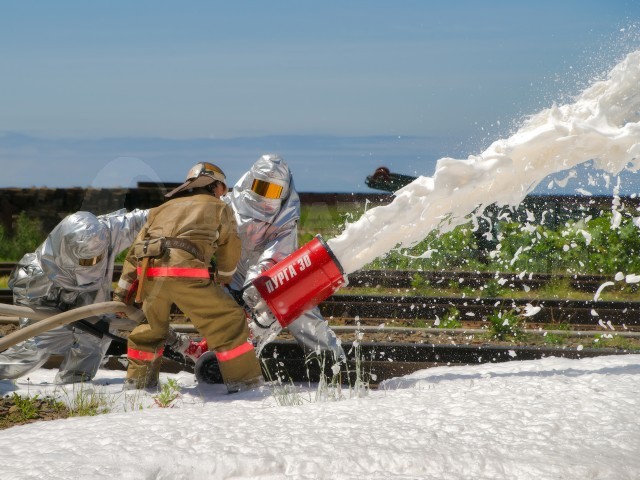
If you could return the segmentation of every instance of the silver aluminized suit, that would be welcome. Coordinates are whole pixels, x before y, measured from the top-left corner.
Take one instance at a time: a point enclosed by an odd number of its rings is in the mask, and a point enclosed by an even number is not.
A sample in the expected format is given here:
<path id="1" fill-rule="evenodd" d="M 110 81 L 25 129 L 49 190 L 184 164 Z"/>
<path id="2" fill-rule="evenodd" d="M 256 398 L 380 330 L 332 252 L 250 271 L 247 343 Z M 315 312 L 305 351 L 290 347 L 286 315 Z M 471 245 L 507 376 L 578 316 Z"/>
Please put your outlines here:
<path id="1" fill-rule="evenodd" d="M 222 199 L 231 205 L 234 211 L 242 246 L 242 254 L 230 286 L 232 290 L 240 291 L 262 272 L 283 259 L 298 249 L 297 227 L 300 216 L 300 202 L 288 164 L 276 155 L 263 155 Z M 296 340 L 307 352 L 330 351 L 336 361 L 346 357 L 337 337 L 316 307 L 302 315 L 287 327 Z M 256 180 L 275 184 L 282 187 L 280 198 L 274 199 L 260 195 L 251 188 Z"/>
<path id="2" fill-rule="evenodd" d="M 9 286 L 13 291 L 15 304 L 43 310 L 50 310 L 54 313 L 95 303 L 109 301 L 115 258 L 120 252 L 129 247 L 146 221 L 148 210 L 135 210 L 129 213 L 124 209 L 109 214 L 96 216 L 88 212 L 77 212 L 66 217 L 56 226 L 35 252 L 24 255 L 10 277 Z M 89 380 L 94 377 L 111 341 L 107 336 L 101 338 L 76 328 L 72 324 L 56 328 L 16 345 L 0 354 L 0 379 L 21 377 L 40 367 L 54 354 L 64 355 L 64 359 L 56 376 L 56 383 L 69 383 Z M 85 320 L 96 324 L 102 318 L 92 317 Z M 23 317 L 20 322 L 22 328 L 31 322 Z"/>

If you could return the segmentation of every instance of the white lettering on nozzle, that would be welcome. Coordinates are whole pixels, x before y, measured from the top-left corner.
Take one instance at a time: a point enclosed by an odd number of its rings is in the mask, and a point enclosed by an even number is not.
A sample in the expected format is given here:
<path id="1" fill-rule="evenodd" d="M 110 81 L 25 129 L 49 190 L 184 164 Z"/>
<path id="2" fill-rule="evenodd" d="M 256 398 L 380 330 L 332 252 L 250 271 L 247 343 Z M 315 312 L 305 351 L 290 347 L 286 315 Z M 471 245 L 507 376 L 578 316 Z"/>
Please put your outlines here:
<path id="1" fill-rule="evenodd" d="M 267 291 L 270 294 L 280 287 L 285 283 L 289 282 L 293 278 L 298 275 L 299 271 L 302 271 L 311 266 L 311 260 L 308 254 L 305 254 L 304 256 L 297 260 L 298 271 L 294 265 L 289 265 L 282 269 L 275 275 L 266 281 L 265 284 Z"/>

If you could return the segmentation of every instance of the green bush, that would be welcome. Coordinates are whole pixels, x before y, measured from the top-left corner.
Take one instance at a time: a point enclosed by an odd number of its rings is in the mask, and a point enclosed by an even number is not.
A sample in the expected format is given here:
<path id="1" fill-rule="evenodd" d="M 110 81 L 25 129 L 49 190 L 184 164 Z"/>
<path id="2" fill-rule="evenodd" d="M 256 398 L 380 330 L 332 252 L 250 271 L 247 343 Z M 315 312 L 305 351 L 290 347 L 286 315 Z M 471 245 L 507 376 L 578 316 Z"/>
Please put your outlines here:
<path id="1" fill-rule="evenodd" d="M 398 248 L 389 252 L 386 256 L 377 259 L 364 268 L 375 269 L 397 269 L 434 271 L 441 270 L 477 270 L 486 268 L 482 260 L 474 233 L 470 224 L 458 226 L 450 232 L 444 233 L 433 231 L 422 241 L 410 248 Z"/>
<path id="2" fill-rule="evenodd" d="M 387 269 L 429 271 L 470 271 L 552 273 L 614 274 L 618 272 L 640 272 L 640 232 L 630 215 L 623 215 L 619 228 L 612 229 L 612 212 L 607 212 L 587 221 L 566 219 L 558 222 L 536 225 L 505 219 L 495 221 L 491 233 L 497 237 L 497 242 L 487 240 L 479 229 L 474 231 L 472 222 L 459 226 L 448 232 L 431 231 L 427 237 L 412 248 L 397 248 L 367 265 L 364 269 Z M 302 205 L 299 227 L 299 242 L 302 246 L 319 233 L 327 240 L 340 234 L 344 229 L 345 223 L 359 220 L 365 206 L 349 203 L 335 205 L 322 204 Z M 17 261 L 26 253 L 34 251 L 45 238 L 40 221 L 29 217 L 23 212 L 18 216 L 14 235 L 10 237 L 0 225 L 0 261 Z M 483 297 L 501 293 L 498 284 L 484 286 Z M 413 288 L 426 288 L 428 282 L 414 276 Z M 116 257 L 121 264 L 127 251 Z"/>
<path id="3" fill-rule="evenodd" d="M 485 234 L 487 229 L 474 231 L 472 222 L 457 227 L 446 233 L 431 231 L 425 239 L 411 248 L 397 248 L 367 265 L 364 269 L 387 269 L 429 271 L 448 270 L 505 272 L 556 273 L 613 274 L 619 271 L 628 272 L 640 272 L 640 232 L 629 215 L 624 215 L 619 228 L 612 229 L 612 212 L 594 213 L 598 217 L 586 220 L 559 214 L 539 225 L 527 223 L 525 218 L 515 221 L 516 214 L 498 221 L 494 215 L 494 224 L 491 232 L 497 239 L 487 240 Z M 362 215 L 363 209 L 356 206 L 334 206 L 320 204 L 303 206 L 298 240 L 302 246 L 320 232 L 326 240 L 335 237 L 343 231 L 345 222 L 355 221 Z M 499 293 L 498 285 L 487 285 L 482 295 L 491 297 L 491 292 Z M 424 281 L 414 277 L 413 288 L 427 287 Z"/>
<path id="4" fill-rule="evenodd" d="M 8 236 L 1 224 L 0 227 L 0 260 L 5 261 L 19 261 L 25 253 L 33 252 L 44 240 L 46 236 L 42 231 L 41 223 L 39 220 L 30 218 L 22 211 L 17 218 L 15 232 L 13 236 Z"/>
<path id="5" fill-rule="evenodd" d="M 461 328 L 462 325 L 461 320 L 461 315 L 458 309 L 452 306 L 444 317 L 436 326 L 437 328 L 448 329 L 452 329 Z"/>
<path id="6" fill-rule="evenodd" d="M 624 217 L 618 229 L 611 229 L 611 214 L 606 215 L 592 220 L 588 224 L 588 231 L 593 238 L 587 254 L 588 270 L 593 273 L 614 274 L 619 271 L 640 272 L 640 232 L 630 217 Z"/>
<path id="7" fill-rule="evenodd" d="M 497 227 L 500 241 L 499 246 L 493 253 L 491 266 L 497 271 L 513 272 L 564 273 L 605 274 L 614 274 L 619 271 L 640 271 L 640 234 L 631 217 L 623 217 L 619 228 L 612 228 L 612 214 L 608 212 L 601 216 L 586 222 L 582 220 L 567 223 L 555 229 L 544 226 L 527 226 L 514 222 L 500 222 Z"/>
<path id="8" fill-rule="evenodd" d="M 488 319 L 490 323 L 489 332 L 494 339 L 501 340 L 512 339 L 521 335 L 522 331 L 520 319 L 513 311 L 495 311 Z"/>

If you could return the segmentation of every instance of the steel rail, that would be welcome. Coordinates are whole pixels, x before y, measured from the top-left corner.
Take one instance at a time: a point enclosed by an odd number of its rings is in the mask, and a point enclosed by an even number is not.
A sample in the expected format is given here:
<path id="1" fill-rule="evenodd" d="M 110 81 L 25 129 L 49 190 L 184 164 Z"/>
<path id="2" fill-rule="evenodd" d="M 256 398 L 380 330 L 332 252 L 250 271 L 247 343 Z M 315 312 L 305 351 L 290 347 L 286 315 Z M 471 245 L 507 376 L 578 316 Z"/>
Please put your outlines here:
<path id="1" fill-rule="evenodd" d="M 459 315 L 459 321 L 466 322 L 482 321 L 498 312 L 510 312 L 520 315 L 526 314 L 529 306 L 540 307 L 539 312 L 532 316 L 526 317 L 527 322 L 540 324 L 555 323 L 566 323 L 572 325 L 597 325 L 610 322 L 621 328 L 640 328 L 640 302 L 622 301 L 590 301 L 543 299 L 477 298 L 371 295 L 342 294 L 338 292 L 319 305 L 322 314 L 326 317 L 373 319 L 379 318 L 401 320 L 434 320 L 438 318 L 445 318 L 455 309 Z M 0 304 L 11 304 L 12 298 L 10 290 L 0 288 Z M 180 315 L 180 311 L 175 311 L 176 316 Z"/>
<path id="2" fill-rule="evenodd" d="M 524 275 L 506 272 L 435 271 L 398 270 L 360 270 L 349 274 L 349 284 L 353 286 L 375 286 L 403 288 L 410 288 L 417 278 L 435 287 L 446 285 L 453 281 L 458 285 L 479 287 L 498 280 L 505 285 L 512 288 L 520 288 L 526 285 L 532 288 L 538 288 L 554 282 L 567 282 L 577 289 L 596 288 L 613 277 L 609 275 L 587 275 L 544 273 L 532 273 Z M 0 277 L 9 276 L 16 266 L 16 262 L 0 262 Z M 116 263 L 113 275 L 113 281 L 117 281 L 122 273 L 122 265 Z"/>

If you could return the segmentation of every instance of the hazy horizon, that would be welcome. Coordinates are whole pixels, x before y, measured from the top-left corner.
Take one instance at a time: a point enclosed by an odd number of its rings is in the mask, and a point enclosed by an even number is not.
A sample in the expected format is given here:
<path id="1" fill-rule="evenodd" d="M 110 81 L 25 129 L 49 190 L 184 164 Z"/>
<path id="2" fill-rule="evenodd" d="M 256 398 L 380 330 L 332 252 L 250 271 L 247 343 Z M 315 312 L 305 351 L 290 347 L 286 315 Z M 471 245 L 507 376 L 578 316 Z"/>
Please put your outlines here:
<path id="1" fill-rule="evenodd" d="M 280 154 L 290 165 L 297 190 L 301 192 L 370 193 L 383 192 L 368 187 L 364 180 L 380 166 L 386 166 L 391 172 L 411 176 L 432 176 L 438 158 L 446 157 L 463 158 L 480 151 L 465 151 L 464 139 L 406 136 L 376 136 L 344 137 L 325 135 L 281 135 L 220 139 L 175 139 L 144 137 L 117 137 L 94 139 L 46 139 L 24 134 L 0 132 L 0 157 L 11 161 L 3 161 L 0 188 L 26 188 L 35 187 L 58 188 L 134 188 L 138 182 L 171 183 L 182 182 L 187 170 L 198 161 L 210 161 L 219 165 L 225 171 L 230 185 L 234 184 L 259 156 L 265 153 Z M 533 193 L 545 195 L 612 195 L 612 182 L 584 164 L 567 182 L 568 172 L 554 175 L 554 188 L 548 188 L 550 182 L 542 182 Z M 630 195 L 640 192 L 640 177 L 625 171 L 621 176 L 620 195 Z"/>

